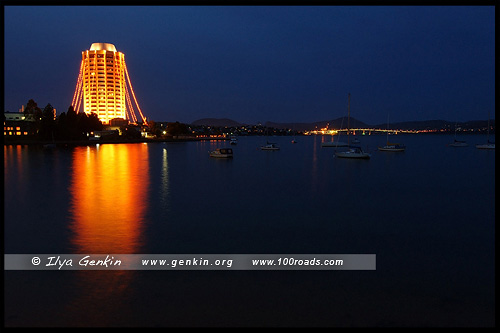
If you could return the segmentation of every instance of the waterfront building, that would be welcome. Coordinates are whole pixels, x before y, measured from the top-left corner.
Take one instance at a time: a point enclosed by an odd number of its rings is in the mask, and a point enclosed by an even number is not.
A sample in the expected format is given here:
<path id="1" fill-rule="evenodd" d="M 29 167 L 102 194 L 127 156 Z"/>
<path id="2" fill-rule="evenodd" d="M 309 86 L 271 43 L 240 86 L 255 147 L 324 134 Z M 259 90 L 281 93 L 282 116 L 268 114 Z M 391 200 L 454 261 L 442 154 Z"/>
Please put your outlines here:
<path id="1" fill-rule="evenodd" d="M 30 137 L 36 135 L 37 131 L 35 124 L 35 118 L 27 116 L 22 112 L 10 112 L 6 111 L 8 112 L 4 112 L 4 137 Z"/>
<path id="2" fill-rule="evenodd" d="M 146 123 L 146 119 L 143 115 L 134 93 L 128 73 L 125 60 L 125 55 L 117 50 L 113 44 L 107 43 L 92 43 L 90 49 L 82 52 L 82 59 L 78 78 L 72 104 L 77 113 L 82 106 L 84 112 L 88 114 L 95 113 L 103 124 L 109 125 L 112 120 L 119 119 L 132 123 L 137 123 L 137 117 L 132 102 L 134 101 L 138 112 L 143 123 Z"/>

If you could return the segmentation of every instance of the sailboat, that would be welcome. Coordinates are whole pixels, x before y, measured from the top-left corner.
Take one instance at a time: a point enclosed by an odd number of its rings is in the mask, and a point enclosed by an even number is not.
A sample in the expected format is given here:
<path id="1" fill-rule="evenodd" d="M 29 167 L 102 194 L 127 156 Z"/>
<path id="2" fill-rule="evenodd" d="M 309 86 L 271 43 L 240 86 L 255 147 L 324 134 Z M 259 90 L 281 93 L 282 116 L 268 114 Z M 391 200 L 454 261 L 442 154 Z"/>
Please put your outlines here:
<path id="1" fill-rule="evenodd" d="M 261 150 L 271 150 L 273 151 L 280 150 L 280 146 L 276 143 L 267 141 L 266 143 L 267 144 L 260 147 Z M 269 134 L 269 129 L 266 129 L 266 133 Z"/>
<path id="2" fill-rule="evenodd" d="M 457 132 L 457 129 L 458 125 L 456 121 L 455 128 L 454 142 L 449 144 L 448 146 L 453 147 L 466 147 L 469 145 L 466 142 L 466 141 L 457 140 L 456 136 Z"/>
<path id="3" fill-rule="evenodd" d="M 267 141 L 266 145 L 260 147 L 261 150 L 280 150 L 280 148 L 278 144 Z"/>
<path id="4" fill-rule="evenodd" d="M 476 148 L 481 149 L 495 149 L 495 143 L 490 141 L 489 139 L 490 131 L 490 116 L 488 112 L 488 120 L 487 137 L 487 143 L 485 144 L 478 144 L 477 143 Z"/>
<path id="5" fill-rule="evenodd" d="M 404 152 L 406 148 L 407 147 L 403 144 L 395 143 L 390 143 L 389 140 L 389 117 L 388 115 L 387 128 L 387 134 L 386 145 L 382 147 L 378 147 L 378 150 L 381 151 L 400 152 Z"/>
<path id="6" fill-rule="evenodd" d="M 368 153 L 363 151 L 361 147 L 357 146 L 350 146 L 349 138 L 350 126 L 350 92 L 348 95 L 348 124 L 347 133 L 348 141 L 347 145 L 349 148 L 348 150 L 344 151 L 335 152 L 335 156 L 341 158 L 347 158 L 364 159 L 368 159 L 372 156 Z"/>

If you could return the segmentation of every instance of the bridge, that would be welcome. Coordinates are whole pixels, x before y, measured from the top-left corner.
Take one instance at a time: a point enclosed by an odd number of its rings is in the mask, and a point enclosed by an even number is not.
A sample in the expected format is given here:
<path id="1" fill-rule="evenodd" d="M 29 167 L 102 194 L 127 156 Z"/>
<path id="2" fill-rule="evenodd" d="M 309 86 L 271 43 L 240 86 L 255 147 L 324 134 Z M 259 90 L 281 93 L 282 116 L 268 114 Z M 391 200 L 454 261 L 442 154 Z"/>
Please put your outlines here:
<path id="1" fill-rule="evenodd" d="M 410 133 L 412 134 L 421 132 L 422 131 L 414 130 L 390 129 L 385 129 L 363 128 L 355 128 L 348 131 L 354 135 L 361 132 L 363 136 L 364 135 L 370 135 L 373 133 L 377 134 L 378 133 L 401 134 L 405 134 Z M 322 129 L 318 130 L 314 130 L 306 132 L 309 134 L 332 135 L 335 135 L 339 133 L 347 133 L 348 129 Z"/>

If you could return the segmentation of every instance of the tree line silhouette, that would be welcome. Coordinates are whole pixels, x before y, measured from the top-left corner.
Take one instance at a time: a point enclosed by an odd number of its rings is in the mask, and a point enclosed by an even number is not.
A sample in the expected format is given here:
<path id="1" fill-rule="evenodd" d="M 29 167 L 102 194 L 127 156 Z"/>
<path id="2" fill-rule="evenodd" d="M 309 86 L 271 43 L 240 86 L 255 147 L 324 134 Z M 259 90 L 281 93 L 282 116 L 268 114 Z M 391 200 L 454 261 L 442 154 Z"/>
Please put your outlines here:
<path id="1" fill-rule="evenodd" d="M 71 105 L 66 112 L 56 115 L 54 108 L 49 102 L 42 110 L 33 99 L 30 99 L 26 105 L 24 112 L 25 119 L 24 126 L 25 130 L 30 133 L 28 137 L 42 141 L 76 141 L 87 140 L 92 132 L 105 130 L 105 127 L 98 117 L 96 113 L 92 113 L 76 112 Z M 160 122 L 149 121 L 147 125 L 148 131 L 156 137 L 174 136 L 185 135 L 190 133 L 188 125 L 177 122 L 168 122 L 165 127 Z M 120 131 L 116 130 L 115 133 L 110 133 L 100 138 L 105 141 L 139 139 L 141 138 L 140 126 L 129 124 L 120 127 Z"/>
<path id="2" fill-rule="evenodd" d="M 39 108 L 34 100 L 30 99 L 27 104 L 24 113 L 26 119 L 32 120 L 33 131 L 40 140 L 83 140 L 87 139 L 90 133 L 94 131 L 98 131 L 102 130 L 104 126 L 95 113 L 88 115 L 82 112 L 76 113 L 72 105 L 67 110 L 56 117 L 54 113 L 54 109 L 50 103 L 46 105 L 43 110 Z"/>

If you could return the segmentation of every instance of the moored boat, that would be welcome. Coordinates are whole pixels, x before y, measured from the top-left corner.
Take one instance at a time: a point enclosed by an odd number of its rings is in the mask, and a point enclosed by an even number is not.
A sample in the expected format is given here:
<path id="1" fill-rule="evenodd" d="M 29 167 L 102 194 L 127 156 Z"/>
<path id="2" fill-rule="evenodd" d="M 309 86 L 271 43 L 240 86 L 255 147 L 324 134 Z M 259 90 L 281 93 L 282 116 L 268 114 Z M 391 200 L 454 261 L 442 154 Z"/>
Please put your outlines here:
<path id="1" fill-rule="evenodd" d="M 212 151 L 209 152 L 210 157 L 219 158 L 232 158 L 233 156 L 233 152 L 231 148 L 217 148 L 216 150 Z"/>
<path id="2" fill-rule="evenodd" d="M 476 148 L 481 149 L 495 149 L 495 143 L 488 140 L 489 141 L 485 144 L 478 144 L 477 143 Z"/>
<path id="3" fill-rule="evenodd" d="M 389 128 L 389 116 L 388 114 L 387 127 L 387 132 L 386 145 L 378 148 L 379 151 L 394 152 L 404 152 L 406 148 L 407 147 L 403 144 L 397 143 L 390 143 L 389 140 L 389 133 L 390 135 Z"/>
<path id="4" fill-rule="evenodd" d="M 455 139 L 453 143 L 452 143 L 447 146 L 454 147 L 466 147 L 469 145 L 464 141 L 457 140 Z"/>
<path id="5" fill-rule="evenodd" d="M 280 148 L 278 144 L 277 143 L 273 143 L 267 142 L 267 144 L 265 145 L 260 147 L 261 150 L 279 150 Z"/>
<path id="6" fill-rule="evenodd" d="M 335 152 L 335 156 L 341 158 L 367 159 L 370 159 L 371 155 L 367 152 L 364 151 L 361 147 L 357 146 L 351 146 L 349 138 L 350 132 L 350 92 L 348 95 L 348 115 L 347 138 L 347 147 L 349 147 L 349 149 Z"/>
<path id="7" fill-rule="evenodd" d="M 352 147 L 348 149 L 349 150 L 339 152 L 335 152 L 335 156 L 341 158 L 346 158 L 365 159 L 370 159 L 371 155 L 363 150 L 361 147 Z"/>
<path id="8" fill-rule="evenodd" d="M 449 144 L 448 145 L 448 146 L 453 147 L 466 147 L 469 145 L 465 142 L 467 141 L 459 140 L 457 140 L 457 135 L 458 125 L 458 121 L 455 125 L 455 127 L 454 142 Z"/>
<path id="9" fill-rule="evenodd" d="M 487 143 L 483 144 L 476 144 L 476 148 L 481 149 L 495 149 L 495 143 L 491 141 L 490 140 L 490 116 L 488 112 L 488 116 L 487 135 Z"/>
<path id="10" fill-rule="evenodd" d="M 388 151 L 397 152 L 401 152 L 405 151 L 406 147 L 404 144 L 394 143 L 390 143 L 388 141 L 386 145 L 382 147 L 378 147 L 378 150 L 381 151 Z"/>

